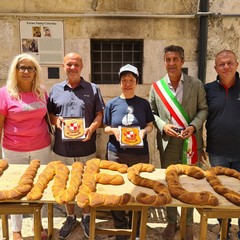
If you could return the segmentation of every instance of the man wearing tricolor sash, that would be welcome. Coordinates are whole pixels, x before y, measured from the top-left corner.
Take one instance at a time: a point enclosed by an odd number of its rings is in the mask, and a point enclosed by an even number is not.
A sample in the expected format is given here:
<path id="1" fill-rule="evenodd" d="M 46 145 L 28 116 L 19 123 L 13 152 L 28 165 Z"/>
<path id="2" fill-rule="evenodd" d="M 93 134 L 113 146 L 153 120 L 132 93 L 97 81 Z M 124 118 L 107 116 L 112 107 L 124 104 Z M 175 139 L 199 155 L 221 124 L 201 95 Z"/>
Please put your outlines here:
<path id="1" fill-rule="evenodd" d="M 197 164 L 202 151 L 203 144 L 202 137 L 202 126 L 207 117 L 208 111 L 206 100 L 205 91 L 202 82 L 198 79 L 187 75 L 182 72 L 182 67 L 184 63 L 184 51 L 183 47 L 171 45 L 164 49 L 164 59 L 167 75 L 163 78 L 153 83 L 151 87 L 149 99 L 150 103 L 155 119 L 155 126 L 157 130 L 157 142 L 160 155 L 161 167 L 166 169 L 169 165 L 176 164 Z M 170 240 L 174 238 L 174 235 L 177 228 L 177 207 L 167 207 L 167 216 L 168 224 L 162 235 L 165 239 Z M 193 222 L 193 209 L 188 209 L 187 218 L 187 229 L 186 240 L 193 240 L 193 235 L 191 226 Z"/>

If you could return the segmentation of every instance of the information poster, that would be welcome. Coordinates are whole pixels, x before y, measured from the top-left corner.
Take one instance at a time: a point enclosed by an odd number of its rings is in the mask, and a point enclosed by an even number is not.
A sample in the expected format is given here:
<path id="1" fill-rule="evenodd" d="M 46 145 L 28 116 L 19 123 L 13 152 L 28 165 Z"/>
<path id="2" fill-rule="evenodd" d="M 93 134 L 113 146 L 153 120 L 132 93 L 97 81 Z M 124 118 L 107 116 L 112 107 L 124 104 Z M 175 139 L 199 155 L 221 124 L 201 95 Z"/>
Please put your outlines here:
<path id="1" fill-rule="evenodd" d="M 64 52 L 64 42 L 63 25 L 63 21 L 31 21 L 27 20 L 27 21 L 20 20 L 20 32 L 21 52 L 30 54 L 35 56 L 37 60 L 38 60 L 40 64 L 60 64 L 63 62 Z"/>

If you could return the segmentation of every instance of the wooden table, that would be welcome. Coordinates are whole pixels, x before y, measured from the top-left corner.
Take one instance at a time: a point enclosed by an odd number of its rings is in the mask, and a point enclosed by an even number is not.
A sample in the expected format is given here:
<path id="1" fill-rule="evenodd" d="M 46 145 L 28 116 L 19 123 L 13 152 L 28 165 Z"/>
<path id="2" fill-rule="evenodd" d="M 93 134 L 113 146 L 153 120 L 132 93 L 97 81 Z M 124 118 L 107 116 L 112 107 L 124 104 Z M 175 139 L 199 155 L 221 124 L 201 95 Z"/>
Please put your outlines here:
<path id="1" fill-rule="evenodd" d="M 53 233 L 53 204 L 55 201 L 52 195 L 51 190 L 52 183 L 50 183 L 42 199 L 38 201 L 27 201 L 25 197 L 20 200 L 11 200 L 0 202 L 0 212 L 2 221 L 2 225 L 3 239 L 9 240 L 8 221 L 7 215 L 14 214 L 33 214 L 34 219 L 33 223 L 34 231 L 34 240 L 38 240 L 41 239 L 41 209 L 44 203 L 48 203 L 48 236 L 51 240 Z M 24 172 L 28 166 L 24 165 L 11 164 L 8 168 L 3 174 L 0 178 L 0 190 L 10 189 L 16 186 L 18 181 L 19 181 L 20 177 Z M 41 173 L 46 166 L 41 166 L 39 169 L 38 174 L 35 179 L 37 181 L 37 176 Z"/>
<path id="2" fill-rule="evenodd" d="M 189 191 L 211 191 L 219 200 L 219 204 L 217 207 L 192 205 L 185 204 L 175 199 L 169 204 L 166 206 L 172 206 L 181 207 L 182 213 L 180 227 L 181 231 L 181 240 L 185 238 L 186 209 L 190 207 L 196 208 L 201 216 L 200 231 L 200 240 L 206 240 L 207 224 L 208 218 L 223 218 L 222 231 L 221 229 L 222 237 L 226 234 L 227 224 L 227 218 L 240 218 L 240 211 L 239 207 L 231 203 L 223 197 L 215 192 L 205 179 L 198 180 L 187 176 L 181 176 L 180 180 L 184 188 L 185 188 Z M 9 201 L 0 203 L 0 215 L 2 213 L 3 235 L 8 240 L 7 219 L 5 215 L 10 214 L 30 213 L 34 215 L 34 239 L 40 240 L 41 226 L 40 222 L 41 216 L 41 212 L 40 210 L 43 204 L 48 204 L 48 229 L 49 239 L 51 239 L 53 232 L 53 204 L 56 203 L 51 190 L 53 182 L 50 182 L 41 200 L 29 202 L 24 198 L 20 200 Z M 141 221 L 141 234 L 140 239 L 145 240 L 146 234 L 147 210 L 149 206 L 142 205 L 137 203 L 132 203 L 126 206 L 114 206 L 106 207 L 102 206 L 94 208 L 91 208 L 90 235 L 90 239 L 94 239 L 96 233 L 101 234 L 112 233 L 112 234 L 116 233 L 116 230 L 111 230 L 95 229 L 96 210 L 106 209 L 110 210 L 115 209 L 119 210 L 122 209 L 132 210 L 134 214 L 133 217 L 133 230 L 121 231 L 116 234 L 126 234 L 131 236 L 131 239 L 135 239 L 137 219 L 136 212 L 140 210 L 142 214 Z M 123 185 L 116 186 L 110 185 L 97 184 L 97 192 L 105 194 L 106 193 L 113 193 L 117 195 L 122 195 L 123 191 L 130 193 L 135 197 L 139 192 L 143 191 L 150 194 L 156 194 L 153 190 L 134 185 L 127 178 L 127 174 L 121 174 L 124 178 L 125 182 Z M 23 165 L 11 165 L 0 178 L 0 190 L 6 189 L 10 189 L 16 185 L 20 177 L 25 170 L 27 166 Z M 240 187 L 239 180 L 224 176 L 218 176 L 224 185 L 235 191 L 240 192 Z M 165 183 L 165 169 L 157 169 L 152 173 L 141 173 L 141 176 Z M 107 170 L 100 170 L 111 174 L 118 174 L 120 173 Z M 41 166 L 39 169 L 38 174 L 40 174 L 46 166 Z M 35 181 L 38 180 L 36 176 Z"/>
<path id="3" fill-rule="evenodd" d="M 140 240 L 142 240 L 146 239 L 146 232 L 148 207 L 147 206 L 139 205 L 129 205 L 125 206 L 111 206 L 111 210 L 126 210 L 133 211 L 132 220 L 132 224 L 131 229 L 116 229 L 96 228 L 95 226 L 96 214 L 97 210 L 109 210 L 109 207 L 103 207 L 91 208 L 90 227 L 90 233 L 89 238 L 90 240 L 94 240 L 95 238 L 95 234 L 101 234 L 122 235 L 129 235 L 131 240 L 135 240 L 136 238 L 136 234 L 138 218 L 138 212 L 141 212 L 140 233 L 140 237 L 139 235 Z"/>
<path id="4" fill-rule="evenodd" d="M 186 204 L 178 200 L 173 198 L 171 203 L 166 206 L 172 206 L 181 207 L 180 238 L 184 240 L 186 235 L 186 216 L 187 208 L 196 208 L 201 216 L 200 227 L 200 240 L 206 240 L 207 230 L 207 222 L 208 218 L 222 218 L 223 220 L 221 230 L 221 239 L 224 239 L 227 233 L 227 218 L 240 218 L 240 208 L 227 200 L 222 196 L 216 193 L 209 184 L 205 178 L 198 180 L 184 175 L 180 177 L 180 181 L 184 188 L 189 191 L 208 191 L 213 193 L 219 200 L 219 204 L 217 207 L 209 206 L 203 206 Z M 117 186 L 97 184 L 97 192 L 104 193 L 114 192 L 116 194 L 121 193 L 122 189 L 126 190 L 134 196 L 136 196 L 139 192 L 143 191 L 150 194 L 156 194 L 153 190 L 134 185 L 128 181 L 126 174 L 122 174 L 125 181 L 124 185 Z M 141 173 L 141 176 L 161 182 L 167 185 L 165 179 L 165 169 L 157 169 L 152 173 Z M 227 187 L 237 192 L 240 192 L 240 187 L 239 180 L 230 177 L 224 176 L 219 176 L 219 178 L 223 183 Z M 141 221 L 145 222 L 146 218 Z"/>

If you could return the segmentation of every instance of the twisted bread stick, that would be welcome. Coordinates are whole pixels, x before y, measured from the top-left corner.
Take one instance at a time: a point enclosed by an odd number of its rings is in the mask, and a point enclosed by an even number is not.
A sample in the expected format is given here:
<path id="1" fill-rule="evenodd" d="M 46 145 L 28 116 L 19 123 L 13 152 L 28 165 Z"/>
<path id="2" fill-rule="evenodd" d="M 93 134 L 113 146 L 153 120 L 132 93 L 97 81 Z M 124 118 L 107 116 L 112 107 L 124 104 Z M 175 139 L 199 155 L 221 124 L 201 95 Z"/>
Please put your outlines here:
<path id="1" fill-rule="evenodd" d="M 105 160 L 101 160 L 100 163 L 99 168 L 103 169 L 107 169 L 120 172 L 121 173 L 127 173 L 128 166 L 125 164 L 120 164 L 116 162 L 112 161 Z"/>
<path id="2" fill-rule="evenodd" d="M 66 189 L 66 184 L 68 179 L 69 171 L 68 167 L 64 164 L 62 163 L 55 165 L 55 171 L 54 182 L 52 188 L 53 195 L 56 199 L 56 197 L 61 191 Z"/>
<path id="3" fill-rule="evenodd" d="M 118 170 L 126 167 L 121 165 L 109 163 L 110 162 L 104 160 L 105 164 L 105 166 L 102 162 L 102 165 L 100 159 L 92 159 L 88 161 L 87 161 L 85 170 L 83 176 L 83 184 L 80 186 L 78 195 L 77 196 L 77 202 L 78 206 L 82 208 L 88 206 L 97 206 L 102 205 L 106 206 L 111 205 L 124 205 L 133 200 L 130 194 L 124 194 L 121 196 L 112 195 L 104 194 L 100 194 L 96 193 L 96 182 L 95 178 L 92 177 L 94 176 L 100 179 L 99 177 L 103 176 L 102 174 L 98 174 L 100 166 L 103 168 L 106 168 L 112 170 L 116 170 L 120 171 Z M 116 181 L 119 182 L 119 180 Z"/>
<path id="4" fill-rule="evenodd" d="M 46 188 L 48 184 L 53 178 L 55 174 L 55 169 L 56 165 L 61 164 L 61 161 L 53 161 L 49 163 L 48 164 L 41 174 L 38 177 L 37 181 L 32 189 L 27 195 L 27 200 L 37 200 L 41 199 L 45 188 Z"/>
<path id="5" fill-rule="evenodd" d="M 83 174 L 83 179 L 82 184 L 79 188 L 79 191 L 77 195 L 77 205 L 81 208 L 83 208 L 89 206 L 90 202 L 89 201 L 89 194 L 96 191 L 96 183 L 94 177 L 95 174 L 99 172 L 99 169 L 100 159 L 94 158 L 92 159 L 87 161 L 85 170 Z"/>
<path id="6" fill-rule="evenodd" d="M 71 176 L 68 188 L 66 188 L 66 183 L 64 188 L 55 196 L 55 200 L 60 204 L 65 204 L 73 200 L 77 194 L 78 192 L 79 187 L 82 181 L 83 167 L 83 163 L 79 162 L 74 162 L 72 165 Z"/>
<path id="7" fill-rule="evenodd" d="M 226 167 L 217 166 L 211 168 L 206 171 L 206 179 L 217 193 L 223 196 L 228 200 L 238 206 L 240 206 L 240 194 L 232 190 L 231 190 L 224 186 L 217 176 L 218 175 L 224 175 L 228 176 L 233 177 L 240 180 L 240 173 L 237 171 L 233 169 L 226 168 Z"/>
<path id="8" fill-rule="evenodd" d="M 0 160 L 0 177 L 3 173 L 5 169 L 6 170 L 8 168 L 8 164 L 7 160 L 1 159 Z"/>
<path id="9" fill-rule="evenodd" d="M 32 188 L 34 179 L 36 175 L 37 171 L 40 166 L 40 161 L 38 160 L 32 160 L 30 163 L 30 164 L 24 173 L 21 177 L 19 181 L 17 186 L 10 190 L 4 190 L 0 191 L 0 201 L 5 200 L 20 199 L 28 193 Z"/>
<path id="10" fill-rule="evenodd" d="M 177 199 L 185 203 L 191 204 L 202 205 L 210 205 L 214 206 L 218 205 L 218 199 L 211 193 L 207 191 L 197 192 L 189 192 L 182 187 L 179 180 L 179 175 L 184 174 L 199 179 L 204 178 L 205 174 L 203 170 L 199 167 L 186 165 L 177 164 L 175 165 L 170 165 L 166 170 L 166 179 L 168 186 L 168 188 L 172 196 Z"/>
<path id="11" fill-rule="evenodd" d="M 136 201 L 141 203 L 144 204 L 154 206 L 161 206 L 171 202 L 171 197 L 170 193 L 165 185 L 157 181 L 141 177 L 139 172 L 151 172 L 155 170 L 154 166 L 150 164 L 146 164 L 140 163 L 134 165 L 128 169 L 128 179 L 134 184 L 140 186 L 149 188 L 154 190 L 157 194 L 158 195 L 150 195 L 146 193 L 139 193 L 136 198 Z"/>
<path id="12" fill-rule="evenodd" d="M 95 177 L 96 183 L 107 184 L 115 185 L 119 185 L 124 184 L 124 180 L 122 176 L 120 175 L 112 175 L 105 173 L 98 173 L 94 175 L 96 176 Z"/>
<path id="13" fill-rule="evenodd" d="M 99 206 L 103 206 L 101 205 L 108 206 L 125 205 L 130 202 L 133 201 L 131 195 L 127 193 L 124 194 L 119 196 L 106 194 L 99 194 L 95 192 L 91 192 L 89 195 L 90 202 L 90 206 L 94 207 Z"/>

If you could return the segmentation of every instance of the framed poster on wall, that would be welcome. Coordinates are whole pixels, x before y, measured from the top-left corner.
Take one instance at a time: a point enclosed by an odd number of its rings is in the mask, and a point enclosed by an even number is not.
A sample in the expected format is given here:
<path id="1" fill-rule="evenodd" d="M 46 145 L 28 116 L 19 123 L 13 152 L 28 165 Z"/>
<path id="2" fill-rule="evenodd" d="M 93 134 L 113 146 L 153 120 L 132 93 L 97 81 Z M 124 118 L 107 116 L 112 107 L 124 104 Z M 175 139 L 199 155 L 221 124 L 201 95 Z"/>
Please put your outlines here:
<path id="1" fill-rule="evenodd" d="M 27 53 L 35 56 L 37 60 L 38 60 L 40 64 L 62 64 L 64 55 L 64 33 L 63 29 L 64 29 L 63 21 L 44 21 L 24 20 L 20 20 L 20 43 L 21 53 Z"/>

